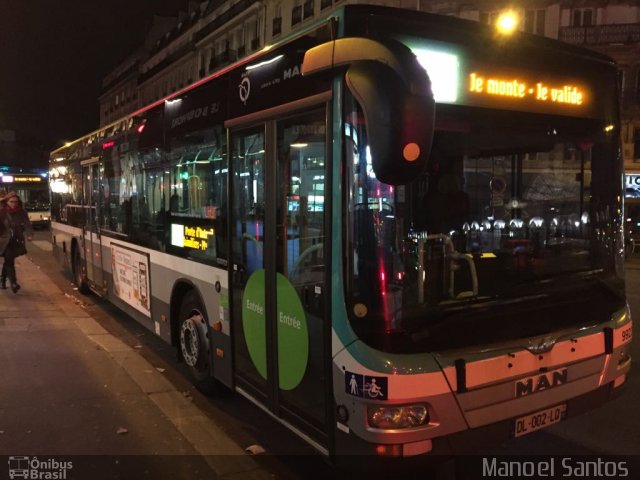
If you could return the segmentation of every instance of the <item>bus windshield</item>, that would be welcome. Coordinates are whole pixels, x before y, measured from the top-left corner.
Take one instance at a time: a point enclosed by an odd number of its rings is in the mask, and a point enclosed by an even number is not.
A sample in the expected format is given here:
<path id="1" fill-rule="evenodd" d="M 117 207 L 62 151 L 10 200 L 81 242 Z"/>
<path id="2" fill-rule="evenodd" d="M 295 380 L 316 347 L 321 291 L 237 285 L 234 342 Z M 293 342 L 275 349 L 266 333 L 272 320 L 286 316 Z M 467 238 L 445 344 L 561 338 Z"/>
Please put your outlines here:
<path id="1" fill-rule="evenodd" d="M 622 282 L 617 278 L 612 243 L 621 230 L 614 220 L 620 208 L 620 181 L 617 175 L 617 141 L 603 121 L 445 105 L 438 105 L 434 144 L 426 174 L 407 185 L 391 186 L 378 181 L 372 171 L 366 145 L 366 129 L 358 127 L 359 110 L 356 104 L 344 131 L 351 182 L 348 204 L 348 306 L 354 328 L 362 338 L 380 348 L 399 351 L 416 350 L 440 350 L 540 334 L 579 322 L 589 323 L 595 314 L 623 304 Z M 544 308 L 553 308 L 554 316 L 544 314 Z"/>

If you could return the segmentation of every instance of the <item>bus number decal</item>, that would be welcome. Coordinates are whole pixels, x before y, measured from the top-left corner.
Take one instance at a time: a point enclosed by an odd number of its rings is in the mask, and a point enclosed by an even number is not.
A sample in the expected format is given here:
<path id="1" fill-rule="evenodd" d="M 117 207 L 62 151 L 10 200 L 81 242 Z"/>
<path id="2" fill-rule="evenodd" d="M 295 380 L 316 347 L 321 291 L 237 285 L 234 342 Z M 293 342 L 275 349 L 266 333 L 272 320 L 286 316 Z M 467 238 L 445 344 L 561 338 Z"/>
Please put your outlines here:
<path id="1" fill-rule="evenodd" d="M 629 326 L 622 330 L 621 335 L 622 339 L 622 343 L 626 343 L 630 341 L 632 337 L 632 328 L 630 324 Z"/>
<path id="2" fill-rule="evenodd" d="M 371 376 L 363 375 L 348 371 L 345 371 L 345 390 L 348 394 L 366 399 L 387 400 L 388 396 L 388 381 L 387 377 Z"/>

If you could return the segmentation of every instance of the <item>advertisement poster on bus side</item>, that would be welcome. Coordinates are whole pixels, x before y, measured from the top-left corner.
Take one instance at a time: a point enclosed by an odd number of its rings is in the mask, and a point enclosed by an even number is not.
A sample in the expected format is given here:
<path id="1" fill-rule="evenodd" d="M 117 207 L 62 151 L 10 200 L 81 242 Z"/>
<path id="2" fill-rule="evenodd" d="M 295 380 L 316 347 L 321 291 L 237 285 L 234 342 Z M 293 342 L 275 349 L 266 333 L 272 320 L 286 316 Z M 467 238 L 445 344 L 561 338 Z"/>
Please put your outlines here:
<path id="1" fill-rule="evenodd" d="M 150 308 L 149 287 L 149 263 L 147 255 L 117 245 L 111 244 L 111 255 L 113 279 L 113 288 L 115 295 L 142 313 L 149 317 L 151 316 Z"/>

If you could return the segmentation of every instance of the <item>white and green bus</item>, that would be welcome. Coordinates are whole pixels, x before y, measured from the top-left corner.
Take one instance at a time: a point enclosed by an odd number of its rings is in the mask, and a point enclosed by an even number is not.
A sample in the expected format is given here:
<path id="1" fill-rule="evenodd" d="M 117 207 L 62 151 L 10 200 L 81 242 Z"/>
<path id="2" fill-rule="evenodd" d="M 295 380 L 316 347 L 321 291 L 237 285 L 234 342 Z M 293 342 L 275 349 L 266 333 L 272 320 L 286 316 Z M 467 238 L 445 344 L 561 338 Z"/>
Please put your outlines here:
<path id="1" fill-rule="evenodd" d="M 350 455 L 410 457 L 460 451 L 461 445 L 522 436 L 602 403 L 619 391 L 630 367 L 631 322 L 623 275 L 622 177 L 616 67 L 607 57 L 527 33 L 501 37 L 488 27 L 463 20 L 389 8 L 355 5 L 340 8 L 294 35 L 50 154 L 53 250 L 73 274 L 80 291 L 101 294 L 178 350 L 198 388 L 210 393 L 223 386 L 247 397 L 333 460 Z"/>

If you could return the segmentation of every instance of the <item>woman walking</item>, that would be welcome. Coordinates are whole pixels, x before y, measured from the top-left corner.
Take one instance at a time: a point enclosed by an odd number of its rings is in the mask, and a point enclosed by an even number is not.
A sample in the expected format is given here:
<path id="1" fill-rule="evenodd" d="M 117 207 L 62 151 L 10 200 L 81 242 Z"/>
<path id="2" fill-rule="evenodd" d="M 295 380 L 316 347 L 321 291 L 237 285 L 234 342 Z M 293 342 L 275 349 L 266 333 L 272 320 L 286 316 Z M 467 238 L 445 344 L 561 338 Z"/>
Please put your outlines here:
<path id="1" fill-rule="evenodd" d="M 15 258 L 27 253 L 25 245 L 25 233 L 27 240 L 31 241 L 33 236 L 33 229 L 26 210 L 22 207 L 22 203 L 18 195 L 14 192 L 10 192 L 0 200 L 0 244 L 0 251 L 4 259 L 2 270 L 0 276 L 0 289 L 6 289 L 6 281 L 8 278 L 12 292 L 17 293 L 21 286 L 17 283 L 17 278 L 15 266 Z"/>

